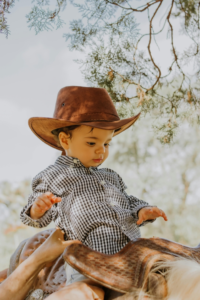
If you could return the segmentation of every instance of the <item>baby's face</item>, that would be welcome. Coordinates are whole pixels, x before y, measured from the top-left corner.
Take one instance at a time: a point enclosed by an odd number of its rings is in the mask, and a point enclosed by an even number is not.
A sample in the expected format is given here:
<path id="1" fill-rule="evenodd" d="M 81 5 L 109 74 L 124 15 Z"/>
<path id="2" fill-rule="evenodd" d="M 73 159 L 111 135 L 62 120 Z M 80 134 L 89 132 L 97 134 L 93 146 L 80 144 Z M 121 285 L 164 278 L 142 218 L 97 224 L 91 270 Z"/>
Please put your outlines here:
<path id="1" fill-rule="evenodd" d="M 95 128 L 91 131 L 92 127 L 83 125 L 72 131 L 72 138 L 70 139 L 65 133 L 61 132 L 59 135 L 59 139 L 62 146 L 66 151 L 66 155 L 73 157 L 78 158 L 85 167 L 97 166 L 105 161 L 109 154 L 109 144 L 114 134 L 114 130 L 107 130 Z"/>

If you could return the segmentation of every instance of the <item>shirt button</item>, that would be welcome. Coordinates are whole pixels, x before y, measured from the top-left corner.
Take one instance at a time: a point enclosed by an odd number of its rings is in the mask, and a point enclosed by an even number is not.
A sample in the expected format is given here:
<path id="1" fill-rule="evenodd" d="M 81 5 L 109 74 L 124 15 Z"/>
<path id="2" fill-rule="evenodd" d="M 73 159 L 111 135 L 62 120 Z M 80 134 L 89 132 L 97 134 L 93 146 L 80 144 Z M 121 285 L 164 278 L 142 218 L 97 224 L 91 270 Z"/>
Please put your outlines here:
<path id="1" fill-rule="evenodd" d="M 77 163 L 77 160 L 75 159 L 72 161 L 75 163 Z"/>
<path id="2" fill-rule="evenodd" d="M 123 229 L 121 230 L 126 230 L 126 228 L 123 224 L 121 228 Z"/>
<path id="3" fill-rule="evenodd" d="M 113 202 L 109 203 L 112 205 L 110 206 L 115 206 L 115 203 Z"/>
<path id="4" fill-rule="evenodd" d="M 70 168 L 73 168 L 73 165 L 70 165 Z"/>
<path id="5" fill-rule="evenodd" d="M 99 182 L 103 185 L 105 184 L 105 181 L 103 181 Z"/>

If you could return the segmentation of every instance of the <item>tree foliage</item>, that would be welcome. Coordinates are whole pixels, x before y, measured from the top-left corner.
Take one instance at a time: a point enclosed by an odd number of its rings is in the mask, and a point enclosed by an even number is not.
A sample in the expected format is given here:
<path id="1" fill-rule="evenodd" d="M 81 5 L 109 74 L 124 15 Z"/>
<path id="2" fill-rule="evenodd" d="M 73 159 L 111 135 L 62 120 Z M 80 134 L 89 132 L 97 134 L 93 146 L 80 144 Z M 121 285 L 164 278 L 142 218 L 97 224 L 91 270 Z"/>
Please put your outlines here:
<path id="1" fill-rule="evenodd" d="M 200 54 L 199 50 L 200 44 L 200 3 L 196 0 L 172 0 L 168 2 L 160 0 L 146 2 L 136 8 L 136 1 L 118 0 L 85 0 L 84 4 L 76 4 L 82 15 L 82 20 L 71 22 L 71 33 L 64 36 L 70 41 L 71 49 L 81 50 L 88 49 L 86 59 L 80 62 L 86 79 L 92 85 L 106 88 L 110 94 L 117 107 L 121 117 L 129 116 L 138 110 L 145 114 L 149 113 L 156 121 L 155 129 L 158 133 L 161 142 L 168 143 L 172 140 L 176 129 L 183 120 L 187 119 L 193 123 L 199 122 L 200 87 L 199 83 L 200 67 Z M 165 74 L 159 65 L 152 49 L 153 39 L 165 30 L 168 26 L 168 33 L 171 43 L 172 60 L 168 66 L 168 72 Z M 183 32 L 191 41 L 186 50 L 179 54 L 175 46 L 174 37 L 173 18 L 179 21 Z M 139 30 L 141 24 L 137 24 L 137 15 L 146 11 L 149 24 L 149 31 L 143 35 Z M 159 10 L 165 4 L 165 14 L 159 27 L 154 28 L 154 22 L 159 16 Z M 140 47 L 141 40 L 148 35 L 147 51 Z M 188 63 L 194 65 L 193 74 L 189 74 L 187 67 Z M 127 113 L 123 114 L 127 105 Z M 161 51 L 161 56 L 165 59 Z"/>
<path id="2" fill-rule="evenodd" d="M 0 251 L 0 270 L 7 268 L 9 264 L 9 260 L 12 254 L 15 250 L 21 241 L 31 235 L 33 235 L 38 231 L 34 228 L 29 228 L 26 225 L 22 224 L 19 218 L 19 215 L 22 208 L 27 202 L 27 198 L 31 190 L 31 184 L 29 180 L 25 180 L 17 184 L 15 183 L 12 184 L 8 182 L 0 182 L 0 208 L 1 212 L 0 219 L 0 238 L 1 242 Z"/>
<path id="3" fill-rule="evenodd" d="M 137 1 L 131 0 L 69 0 L 70 4 L 75 6 L 81 17 L 70 22 L 70 31 L 64 35 L 69 44 L 71 50 L 85 51 L 86 55 L 84 60 L 80 61 L 82 71 L 86 80 L 90 85 L 106 88 L 115 103 L 121 117 L 127 117 L 139 111 L 145 114 L 150 113 L 155 121 L 154 129 L 158 132 L 160 141 L 167 144 L 172 140 L 177 127 L 186 119 L 193 123 L 199 123 L 200 114 L 200 26 L 200 0 L 155 0 L 147 1 L 141 0 Z M 56 0 L 54 9 L 50 9 L 50 4 L 48 0 L 33 0 L 34 5 L 27 17 L 28 26 L 35 29 L 35 33 L 63 26 L 64 22 L 60 17 L 60 12 L 66 8 L 67 0 Z M 166 38 L 170 38 L 172 59 L 168 64 L 168 69 L 166 73 L 160 65 L 152 47 L 153 42 L 159 47 L 160 40 L 155 40 L 167 29 L 168 34 Z M 186 36 L 188 45 L 182 52 L 177 52 L 174 36 L 174 19 L 179 24 L 182 34 Z M 140 29 L 139 16 L 146 14 L 148 25 L 148 31 L 144 33 Z M 7 12 L 9 7 L 8 3 L 13 4 L 14 0 L 10 1 L 0 1 L 3 5 L 1 12 L 2 16 Z M 147 40 L 146 49 L 141 45 L 141 40 Z M 161 8 L 165 12 L 159 23 Z M 1 30 L 6 32 L 5 18 Z M 160 56 L 165 60 L 165 55 L 161 51 Z M 189 70 L 188 66 L 193 66 L 191 75 Z"/>
<path id="4" fill-rule="evenodd" d="M 0 0 L 0 33 L 2 33 L 6 35 L 6 37 L 8 37 L 9 31 L 9 27 L 7 23 L 6 14 L 10 13 L 9 9 L 14 5 L 15 0 Z"/>
<path id="5" fill-rule="evenodd" d="M 51 30 L 55 27 L 57 29 L 61 27 L 62 27 L 65 22 L 60 18 L 60 12 L 66 8 L 66 0 L 57 0 L 57 4 L 55 9 L 51 10 L 48 6 L 50 5 L 50 1 L 48 0 L 33 0 L 32 2 L 36 3 L 35 4 L 28 15 L 26 15 L 27 19 L 27 21 L 29 24 L 29 29 L 34 28 L 36 34 L 44 30 L 49 31 L 47 30 Z"/>
<path id="6" fill-rule="evenodd" d="M 197 246 L 200 242 L 200 237 L 199 235 L 200 225 L 198 221 L 200 210 L 199 184 L 200 174 L 199 166 L 200 160 L 199 148 L 200 146 L 200 129 L 198 125 L 191 127 L 186 121 L 180 125 L 180 132 L 181 138 L 175 135 L 173 143 L 164 146 L 157 140 L 153 131 L 150 131 L 147 135 L 147 127 L 152 118 L 148 115 L 136 122 L 133 127 L 128 129 L 122 134 L 117 135 L 111 142 L 110 154 L 103 167 L 108 167 L 113 169 L 119 173 L 128 187 L 127 193 L 135 196 L 146 201 L 155 207 L 155 205 L 164 210 L 168 217 L 167 223 L 162 218 L 158 218 L 154 223 L 140 228 L 144 237 L 150 237 L 154 236 L 161 237 L 191 246 Z"/>

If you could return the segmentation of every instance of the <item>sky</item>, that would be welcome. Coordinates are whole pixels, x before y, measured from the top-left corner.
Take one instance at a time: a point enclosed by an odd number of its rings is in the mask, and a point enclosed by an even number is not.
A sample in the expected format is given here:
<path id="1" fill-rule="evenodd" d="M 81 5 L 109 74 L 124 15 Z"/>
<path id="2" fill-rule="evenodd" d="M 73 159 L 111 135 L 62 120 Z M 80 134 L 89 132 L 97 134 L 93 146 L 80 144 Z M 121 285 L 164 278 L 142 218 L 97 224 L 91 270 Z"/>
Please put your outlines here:
<path id="1" fill-rule="evenodd" d="M 77 85 L 86 86 L 78 66 L 73 60 L 77 57 L 77 53 L 68 51 L 67 44 L 62 36 L 66 32 L 66 28 L 55 31 L 43 32 L 35 36 L 34 30 L 30 31 L 27 25 L 25 15 L 30 11 L 31 5 L 30 1 L 24 1 L 16 2 L 15 6 L 11 11 L 8 21 L 10 27 L 11 35 L 6 39 L 4 35 L 0 35 L 0 128 L 1 140 L 0 163 L 0 180 L 18 181 L 27 178 L 31 178 L 54 161 L 57 155 L 57 151 L 41 142 L 31 131 L 28 126 L 28 118 L 35 116 L 52 117 L 56 98 L 59 90 L 63 87 L 69 85 Z M 70 11 L 65 11 L 66 19 L 69 20 L 71 15 L 76 16 L 76 14 L 71 6 Z"/>
<path id="2" fill-rule="evenodd" d="M 0 133 L 1 139 L 0 146 L 0 181 L 19 181 L 30 177 L 30 179 L 53 162 L 59 153 L 54 149 L 41 142 L 31 131 L 28 126 L 28 119 L 31 117 L 52 117 L 55 103 L 58 91 L 63 87 L 72 85 L 87 86 L 81 73 L 79 65 L 73 60 L 84 56 L 78 52 L 70 52 L 64 38 L 62 37 L 64 33 L 68 32 L 70 21 L 78 17 L 78 13 L 76 9 L 69 5 L 62 15 L 66 23 L 62 29 L 45 32 L 35 35 L 34 29 L 30 31 L 27 25 L 25 16 L 30 10 L 32 5 L 30 0 L 22 0 L 16 2 L 8 18 L 11 33 L 7 39 L 1 33 L 0 38 Z M 166 31 L 158 37 L 159 45 L 159 49 L 153 41 L 152 48 L 155 52 L 155 56 L 159 65 L 165 70 L 171 57 L 169 39 L 166 38 L 167 33 Z M 179 34 L 179 27 L 175 25 L 175 43 L 178 49 L 185 47 L 186 41 L 185 37 Z M 137 20 L 141 25 L 143 32 L 147 29 L 148 23 L 145 14 L 140 14 Z M 162 23 L 162 17 L 168 4 L 165 4 L 160 14 L 160 18 L 156 21 L 158 24 Z M 148 40 L 144 38 L 141 43 L 142 48 Z"/>

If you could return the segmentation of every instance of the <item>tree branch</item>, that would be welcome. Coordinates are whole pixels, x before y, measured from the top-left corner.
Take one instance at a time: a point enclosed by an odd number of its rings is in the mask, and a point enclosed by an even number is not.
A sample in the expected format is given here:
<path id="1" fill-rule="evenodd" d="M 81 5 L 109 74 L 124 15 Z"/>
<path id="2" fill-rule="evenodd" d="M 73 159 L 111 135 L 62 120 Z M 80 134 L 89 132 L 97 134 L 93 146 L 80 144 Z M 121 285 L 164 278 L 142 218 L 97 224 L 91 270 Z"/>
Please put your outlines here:
<path id="1" fill-rule="evenodd" d="M 136 52 L 136 51 L 138 47 L 138 45 L 142 39 L 144 37 L 149 35 L 149 33 L 145 33 L 147 34 L 143 34 L 138 40 L 135 47 L 135 54 Z M 167 20 L 165 20 L 165 21 L 162 28 L 157 32 L 153 32 L 152 35 L 154 35 L 154 36 L 158 34 L 163 31 L 164 28 Z"/>
<path id="2" fill-rule="evenodd" d="M 183 82 L 185 78 L 185 74 L 182 70 L 178 62 L 178 57 L 176 53 L 175 46 L 174 48 L 173 32 L 173 27 L 170 21 L 170 18 L 174 3 L 174 0 L 172 0 L 172 1 L 169 13 L 168 12 L 167 20 L 170 27 L 171 33 L 171 41 L 172 49 L 174 56 L 174 61 L 171 66 L 172 68 L 173 63 L 176 62 L 176 64 L 181 73 L 182 73 L 183 77 L 181 84 L 179 89 L 183 88 L 182 87 Z"/>
<path id="3" fill-rule="evenodd" d="M 157 79 L 153 85 L 146 91 L 148 91 L 154 88 L 154 87 L 158 82 L 161 76 L 161 71 L 160 69 L 156 64 L 152 56 L 150 47 L 151 43 L 152 35 L 152 23 L 154 18 L 163 2 L 163 0 L 161 0 L 159 4 L 152 17 L 150 21 L 149 39 L 148 47 L 148 51 L 152 62 L 156 69 L 158 70 L 159 74 L 157 77 Z"/>
<path id="4" fill-rule="evenodd" d="M 122 78 L 122 79 L 130 84 L 133 84 L 137 86 L 140 85 L 140 87 L 146 91 L 147 93 L 148 89 L 141 85 L 140 84 L 140 83 L 135 82 L 132 80 L 130 80 L 126 78 L 121 74 L 116 71 L 110 67 L 109 68 L 111 71 L 112 72 L 116 74 Z M 155 93 L 155 94 L 163 99 L 171 102 L 168 98 L 164 96 L 159 94 L 156 92 Z M 137 98 L 137 96 L 135 97 L 130 98 L 130 99 L 135 98 Z"/>
<path id="5" fill-rule="evenodd" d="M 122 79 L 130 84 L 133 84 L 137 86 L 139 83 L 137 83 L 132 80 L 130 80 L 126 78 L 122 75 L 116 71 L 115 71 L 110 67 L 108 68 L 114 73 L 121 77 Z M 140 85 L 143 89 L 148 90 L 146 88 Z"/>
<path id="6" fill-rule="evenodd" d="M 149 8 L 151 6 L 159 2 L 163 2 L 163 0 L 157 0 L 151 3 L 152 2 L 148 2 L 144 8 L 142 9 L 137 9 L 137 8 L 135 9 L 131 7 L 130 8 L 124 7 L 115 2 L 110 2 L 109 0 L 105 1 L 113 5 L 115 5 L 123 9 L 127 10 L 131 10 L 137 12 L 142 12 Z"/>

